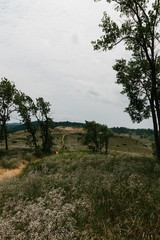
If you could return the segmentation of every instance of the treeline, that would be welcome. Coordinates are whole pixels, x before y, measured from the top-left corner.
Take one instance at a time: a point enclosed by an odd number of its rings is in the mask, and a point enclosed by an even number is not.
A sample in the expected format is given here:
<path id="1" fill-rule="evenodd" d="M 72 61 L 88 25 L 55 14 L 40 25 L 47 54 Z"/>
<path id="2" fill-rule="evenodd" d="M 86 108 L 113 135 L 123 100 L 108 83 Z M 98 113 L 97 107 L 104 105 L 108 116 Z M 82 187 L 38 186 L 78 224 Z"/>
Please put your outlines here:
<path id="1" fill-rule="evenodd" d="M 83 128 L 84 124 L 84 123 L 71 122 L 67 121 L 62 121 L 64 122 L 53 122 L 51 126 L 51 128 L 60 127 L 58 126 L 67 127 L 82 128 Z M 19 131 L 26 130 L 26 126 L 25 124 L 17 123 L 9 123 L 11 124 L 7 124 L 8 132 L 9 133 L 11 133 Z M 39 123 L 37 121 L 33 121 L 31 124 L 34 126 L 35 126 L 39 127 Z"/>
<path id="2" fill-rule="evenodd" d="M 54 122 L 54 127 L 62 126 L 63 127 L 68 127 L 83 128 L 84 127 L 84 123 L 74 122 L 65 121 L 61 122 Z"/>
<path id="3" fill-rule="evenodd" d="M 53 137 L 50 130 L 53 125 L 53 121 L 51 117 L 50 118 L 51 112 L 51 108 L 50 110 L 51 105 L 49 102 L 45 102 L 42 97 L 38 97 L 35 101 L 29 96 L 17 89 L 14 83 L 3 77 L 0 82 L 0 140 L 5 142 L 5 147 L 8 151 L 8 133 L 9 135 L 8 127 L 9 127 L 8 123 L 10 120 L 12 112 L 16 112 L 19 117 L 21 122 L 29 134 L 28 140 L 29 144 L 33 146 L 35 150 L 36 155 L 40 155 L 41 153 L 46 154 L 51 154 L 51 149 L 53 145 Z M 39 131 L 41 134 L 41 144 L 39 144 L 38 139 L 38 135 Z M 37 124 L 32 124 L 32 119 L 36 119 Z"/>
<path id="4" fill-rule="evenodd" d="M 112 130 L 113 133 L 120 134 L 137 135 L 141 137 L 142 138 L 148 138 L 152 139 L 154 137 L 154 133 L 152 129 L 131 129 L 123 127 L 114 127 L 109 129 Z M 61 122 L 53 122 L 53 126 L 52 124 L 51 128 L 59 127 L 60 126 L 64 127 L 68 127 L 83 128 L 84 127 L 84 123 L 77 122 L 63 121 Z M 8 132 L 11 133 L 18 131 L 25 130 L 26 128 L 27 127 L 23 124 L 17 123 L 12 123 L 7 125 L 8 127 Z M 32 122 L 33 125 L 38 125 L 38 122 L 34 121 L 36 122 Z"/>
<path id="5" fill-rule="evenodd" d="M 142 138 L 148 138 L 152 139 L 154 136 L 154 131 L 151 129 L 131 129 L 123 127 L 114 127 L 110 129 L 115 133 L 120 134 L 136 135 L 140 136 Z"/>

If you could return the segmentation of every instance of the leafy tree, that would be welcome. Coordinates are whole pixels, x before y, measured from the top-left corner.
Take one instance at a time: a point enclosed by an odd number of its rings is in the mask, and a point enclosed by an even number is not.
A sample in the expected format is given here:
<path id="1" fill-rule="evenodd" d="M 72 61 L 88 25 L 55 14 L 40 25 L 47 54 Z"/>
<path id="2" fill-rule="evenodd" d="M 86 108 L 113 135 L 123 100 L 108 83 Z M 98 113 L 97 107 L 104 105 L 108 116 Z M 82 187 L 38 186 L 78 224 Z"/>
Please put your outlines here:
<path id="1" fill-rule="evenodd" d="M 4 135 L 6 150 L 8 150 L 8 136 L 7 127 L 7 123 L 10 119 L 10 116 L 13 111 L 15 111 L 14 101 L 14 97 L 16 92 L 15 84 L 7 79 L 8 78 L 2 78 L 0 84 L 0 122 L 1 128 L 0 126 L 0 131 L 1 137 L 3 133 Z"/>
<path id="2" fill-rule="evenodd" d="M 35 115 L 37 119 L 37 120 L 39 123 L 41 133 L 42 141 L 42 152 L 46 153 L 44 154 L 49 154 L 51 153 L 51 149 L 53 145 L 53 137 L 51 133 L 51 128 L 53 125 L 53 120 L 48 116 L 50 112 L 50 106 L 51 106 L 49 102 L 45 102 L 43 98 L 41 97 L 36 99 Z"/>
<path id="3" fill-rule="evenodd" d="M 22 119 L 22 121 L 26 127 L 26 128 L 29 133 L 32 140 L 27 139 L 34 145 L 36 155 L 41 155 L 42 153 L 49 154 L 51 153 L 51 148 L 53 144 L 53 138 L 51 134 L 50 127 L 51 127 L 53 123 L 52 119 L 47 116 L 50 112 L 50 104 L 49 102 L 45 102 L 43 98 L 38 98 L 36 99 L 36 103 L 28 96 L 21 92 L 17 92 L 15 99 L 15 103 L 17 107 L 17 110 Z M 41 148 L 38 144 L 37 134 L 39 128 L 40 129 L 42 140 L 42 146 Z M 32 121 L 33 118 L 36 118 L 38 122 L 38 126 L 37 124 L 33 124 Z"/>
<path id="4" fill-rule="evenodd" d="M 98 151 L 99 147 L 98 140 L 97 132 L 98 134 L 98 124 L 94 121 L 91 122 L 87 121 L 86 121 L 84 126 L 83 128 L 86 132 L 84 136 L 84 144 L 88 146 L 89 148 L 95 150 L 93 151 Z"/>
<path id="5" fill-rule="evenodd" d="M 159 30 L 160 24 L 160 0 L 148 1 L 150 0 L 111 0 L 105 0 L 110 4 L 115 4 L 114 8 L 119 14 L 121 20 L 115 23 L 105 11 L 100 27 L 102 28 L 103 34 L 97 41 L 92 42 L 95 50 L 103 49 L 105 51 L 113 49 L 118 44 L 122 42 L 125 44 L 126 50 L 130 51 L 132 55 L 129 61 L 123 59 L 117 60 L 113 68 L 117 73 L 117 83 L 123 86 L 122 94 L 126 94 L 129 99 L 129 105 L 125 110 L 130 116 L 133 122 L 139 122 L 152 116 L 156 149 L 156 154 L 159 161 L 160 161 L 160 57 L 159 52 L 160 34 Z"/>
<path id="6" fill-rule="evenodd" d="M 100 144 L 100 152 L 103 146 L 105 147 L 105 152 L 107 155 L 108 151 L 108 145 L 110 137 L 113 136 L 113 132 L 109 129 L 108 128 L 106 125 L 100 125 L 99 128 Z"/>
<path id="7" fill-rule="evenodd" d="M 83 143 L 88 146 L 88 148 L 93 150 L 94 151 L 102 151 L 102 149 L 105 145 L 105 149 L 106 155 L 108 152 L 108 145 L 109 139 L 112 135 L 112 133 L 108 128 L 106 125 L 102 125 L 97 123 L 94 121 L 88 122 L 90 121 L 86 121 L 84 125 L 85 134 L 84 135 Z"/>
<path id="8" fill-rule="evenodd" d="M 38 128 L 32 124 L 32 118 L 35 107 L 35 105 L 32 99 L 28 96 L 21 92 L 17 92 L 16 96 L 14 101 L 17 107 L 17 111 L 22 119 L 22 123 L 26 126 L 26 128 L 30 135 L 32 139 L 31 142 L 34 145 L 36 152 L 38 148 L 37 138 L 36 135 Z"/>

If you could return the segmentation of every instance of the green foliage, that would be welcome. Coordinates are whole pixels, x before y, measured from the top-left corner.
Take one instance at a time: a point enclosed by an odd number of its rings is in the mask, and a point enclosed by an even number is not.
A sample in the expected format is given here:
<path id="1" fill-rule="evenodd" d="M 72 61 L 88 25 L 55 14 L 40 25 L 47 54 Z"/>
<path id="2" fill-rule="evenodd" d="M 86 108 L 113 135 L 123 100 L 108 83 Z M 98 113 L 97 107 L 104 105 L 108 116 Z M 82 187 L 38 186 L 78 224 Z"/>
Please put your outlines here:
<path id="1" fill-rule="evenodd" d="M 54 127 L 62 126 L 65 127 L 72 127 L 79 128 L 83 128 L 84 123 L 76 122 L 64 121 L 66 122 L 54 122 Z"/>
<path id="2" fill-rule="evenodd" d="M 154 136 L 154 133 L 152 129 L 131 129 L 123 127 L 115 127 L 110 129 L 115 133 L 119 134 L 123 134 L 136 135 L 141 137 L 142 138 L 147 138 L 152 140 Z"/>
<path id="3" fill-rule="evenodd" d="M 41 133 L 42 141 L 42 152 L 46 154 L 51 154 L 51 150 L 53 145 L 53 137 L 51 133 L 51 128 L 53 125 L 53 120 L 48 116 L 50 112 L 50 106 L 51 106 L 49 102 L 45 102 L 43 98 L 37 98 L 36 100 L 35 115 L 39 124 Z"/>
<path id="4" fill-rule="evenodd" d="M 99 124 L 94 121 L 91 122 L 87 121 L 86 122 L 84 125 L 84 128 L 85 132 L 83 141 L 85 145 L 87 145 L 89 149 L 91 149 L 95 151 L 101 151 L 105 144 L 105 150 L 107 154 L 108 147 L 108 143 L 109 139 L 112 135 L 111 129 L 110 131 L 107 126 Z"/>
<path id="5" fill-rule="evenodd" d="M 15 99 L 15 103 L 17 107 L 17 111 L 22 119 L 22 123 L 26 126 L 26 128 L 29 133 L 32 140 L 30 142 L 30 138 L 28 138 L 29 144 L 33 144 L 36 150 L 37 147 L 38 149 L 37 139 L 36 135 L 38 128 L 32 124 L 32 118 L 35 107 L 35 105 L 32 99 L 28 96 L 21 92 L 17 92 Z"/>
<path id="6" fill-rule="evenodd" d="M 112 67 L 117 73 L 117 83 L 122 85 L 123 89 L 121 93 L 126 94 L 129 99 L 129 104 L 125 111 L 128 112 L 133 122 L 139 122 L 152 116 L 157 157 L 160 161 L 160 103 L 159 99 L 160 85 L 159 75 L 160 77 L 160 60 L 159 49 L 160 35 L 159 31 L 160 23 L 160 4 L 159 0 L 150 1 L 146 0 L 135 1 L 127 0 L 114 1 L 107 0 L 107 3 L 114 4 L 115 11 L 119 12 L 120 21 L 116 23 L 109 17 L 105 11 L 100 27 L 102 28 L 103 35 L 96 41 L 92 42 L 95 50 L 103 49 L 104 51 L 113 49 L 118 44 L 122 42 L 125 44 L 126 49 L 131 52 L 132 56 L 128 62 L 124 59 L 116 60 L 116 64 Z"/>
<path id="7" fill-rule="evenodd" d="M 126 109 L 125 111 L 128 112 L 133 122 L 140 122 L 144 119 L 146 119 L 150 117 L 151 111 L 149 101 L 149 97 L 151 94 L 151 87 L 150 78 L 148 82 L 148 78 L 149 70 L 148 62 L 145 60 L 141 60 L 143 59 L 136 58 L 136 59 L 129 61 L 127 65 L 125 60 L 123 59 L 115 61 L 117 62 L 113 68 L 113 69 L 117 71 L 117 83 L 122 85 L 123 87 L 122 94 L 126 94 L 130 101 L 129 105 Z"/>
<path id="8" fill-rule="evenodd" d="M 30 135 L 28 138 L 28 141 L 29 145 L 34 145 L 35 149 L 35 155 L 37 156 L 41 156 L 43 151 L 43 154 L 49 154 L 51 153 L 51 149 L 53 145 L 53 137 L 51 133 L 50 129 L 53 125 L 53 123 L 52 119 L 47 116 L 50 112 L 50 104 L 49 102 L 45 102 L 43 98 L 37 98 L 36 101 L 36 105 L 30 97 L 21 92 L 17 92 L 15 99 L 15 103 L 17 107 L 17 110 L 22 119 L 22 122 L 26 128 Z M 39 128 L 40 128 L 42 141 L 42 145 L 41 149 L 38 144 L 37 133 Z M 32 124 L 32 117 L 37 118 L 37 123 Z"/>
<path id="9" fill-rule="evenodd" d="M 14 100 L 15 95 L 16 91 L 15 84 L 7 79 L 6 78 L 2 78 L 0 84 L 0 136 L 1 134 L 0 138 L 2 139 L 4 133 L 5 142 L 6 146 L 6 150 L 8 150 L 8 136 L 7 127 L 7 123 L 10 119 L 10 117 L 11 113 L 15 111 Z"/>
<path id="10" fill-rule="evenodd" d="M 7 123 L 10 119 L 10 116 L 13 111 L 17 111 L 21 119 L 22 124 L 20 126 L 21 129 L 26 129 L 30 135 L 27 140 L 30 146 L 33 144 L 36 152 L 36 155 L 40 156 L 40 153 L 42 151 L 45 154 L 51 154 L 51 149 L 53 145 L 53 138 L 51 133 L 50 128 L 53 127 L 53 122 L 51 118 L 47 115 L 50 113 L 50 102 L 45 102 L 43 98 L 36 98 L 36 105 L 31 98 L 15 88 L 15 84 L 5 78 L 1 79 L 0 86 L 0 140 L 5 139 L 6 149 L 8 151 L 8 134 L 7 127 L 8 127 Z M 38 127 L 40 128 L 42 137 L 42 146 L 40 152 L 39 148 L 40 148 L 37 141 L 37 135 Z M 38 125 L 32 123 L 32 119 L 37 117 Z"/>

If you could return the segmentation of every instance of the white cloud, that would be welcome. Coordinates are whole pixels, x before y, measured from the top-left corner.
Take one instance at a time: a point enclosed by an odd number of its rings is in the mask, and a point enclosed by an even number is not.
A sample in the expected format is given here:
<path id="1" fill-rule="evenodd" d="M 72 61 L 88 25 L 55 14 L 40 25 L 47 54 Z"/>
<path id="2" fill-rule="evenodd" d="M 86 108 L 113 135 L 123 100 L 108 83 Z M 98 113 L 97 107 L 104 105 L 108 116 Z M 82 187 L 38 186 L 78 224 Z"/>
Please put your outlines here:
<path id="1" fill-rule="evenodd" d="M 17 87 L 29 95 L 34 98 L 41 96 L 53 104 L 54 120 L 70 120 L 74 121 L 95 120 L 113 126 L 120 126 L 137 127 L 137 125 L 132 125 L 129 116 L 123 112 L 128 102 L 120 93 L 121 87 L 115 84 L 116 79 L 112 67 L 116 58 L 128 57 L 122 46 L 118 47 L 113 51 L 105 53 L 103 52 L 94 52 L 91 43 L 92 40 L 96 40 L 101 34 L 101 30 L 98 26 L 102 17 L 103 12 L 106 10 L 112 13 L 111 7 L 104 1 L 96 3 L 92 0 L 83 0 L 79 1 L 71 0 L 10 0 L 0 0 L 0 13 L 1 17 L 0 22 L 0 73 L 1 77 L 6 77 L 15 82 Z M 151 121 L 138 126 L 152 127 Z M 115 14 L 112 18 L 116 18 Z"/>

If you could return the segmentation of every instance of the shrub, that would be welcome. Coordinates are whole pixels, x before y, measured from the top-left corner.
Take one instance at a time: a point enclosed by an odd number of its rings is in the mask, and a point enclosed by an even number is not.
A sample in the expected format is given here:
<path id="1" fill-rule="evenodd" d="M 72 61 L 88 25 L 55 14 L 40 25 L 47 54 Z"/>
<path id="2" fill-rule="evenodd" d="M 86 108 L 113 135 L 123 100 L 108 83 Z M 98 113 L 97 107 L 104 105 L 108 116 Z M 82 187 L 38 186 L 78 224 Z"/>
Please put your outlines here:
<path id="1" fill-rule="evenodd" d="M 53 189 L 49 192 L 43 197 L 38 198 L 36 203 L 29 201 L 26 202 L 21 200 L 9 201 L 6 203 L 3 212 L 2 217 L 0 217 L 0 233 L 1 239 L 23 240 L 34 239 L 42 240 L 47 239 L 59 240 L 66 239 L 79 239 L 79 234 L 75 227 L 75 220 L 72 216 L 75 210 L 74 205 L 64 202 L 64 194 L 62 189 Z"/>

